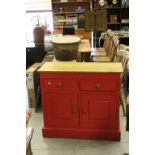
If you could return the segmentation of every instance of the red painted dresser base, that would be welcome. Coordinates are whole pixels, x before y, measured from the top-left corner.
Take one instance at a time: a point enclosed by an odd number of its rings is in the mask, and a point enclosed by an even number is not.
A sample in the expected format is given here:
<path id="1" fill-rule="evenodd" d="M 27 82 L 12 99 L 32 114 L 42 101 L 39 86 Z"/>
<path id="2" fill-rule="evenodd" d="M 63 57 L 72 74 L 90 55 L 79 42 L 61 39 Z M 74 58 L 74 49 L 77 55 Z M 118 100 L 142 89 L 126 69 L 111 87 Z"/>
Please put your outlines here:
<path id="1" fill-rule="evenodd" d="M 119 110 L 120 102 L 119 104 L 120 94 L 120 73 L 106 74 L 99 74 L 89 73 L 85 74 L 63 73 L 54 73 L 50 72 L 48 73 L 41 73 L 40 76 L 41 88 L 42 98 L 42 102 L 44 121 L 44 126 L 42 132 L 44 137 L 63 138 L 69 138 L 92 139 L 99 139 L 120 141 L 121 134 L 120 131 L 120 125 Z"/>
<path id="2" fill-rule="evenodd" d="M 121 134 L 120 129 L 120 127 L 118 130 L 112 131 L 105 131 L 97 129 L 83 129 L 67 128 L 47 128 L 43 127 L 42 132 L 44 137 L 59 138 L 73 138 L 86 139 L 90 139 L 111 140 L 120 141 Z"/>

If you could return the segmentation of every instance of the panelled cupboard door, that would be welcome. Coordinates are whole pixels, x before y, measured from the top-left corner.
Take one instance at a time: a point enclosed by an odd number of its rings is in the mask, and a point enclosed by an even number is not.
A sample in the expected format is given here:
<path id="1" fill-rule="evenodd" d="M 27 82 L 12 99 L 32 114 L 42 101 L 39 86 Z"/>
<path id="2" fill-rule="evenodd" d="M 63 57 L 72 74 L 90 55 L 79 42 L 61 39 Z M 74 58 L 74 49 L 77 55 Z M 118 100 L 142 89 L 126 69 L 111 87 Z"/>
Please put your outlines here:
<path id="1" fill-rule="evenodd" d="M 112 129 L 116 128 L 116 118 L 117 120 L 116 113 L 117 113 L 116 106 L 117 102 L 116 104 L 117 97 L 111 93 L 107 94 L 101 93 L 94 93 L 90 94 L 84 93 L 86 94 L 81 94 L 80 99 L 80 110 L 81 108 L 80 116 L 80 125 L 81 127 L 98 128 Z"/>
<path id="2" fill-rule="evenodd" d="M 72 127 L 77 126 L 79 125 L 78 102 L 78 98 L 76 94 L 69 93 L 53 92 L 48 92 L 50 93 L 45 93 L 44 98 L 43 106 L 44 112 L 44 116 L 45 126 L 58 127 Z"/>

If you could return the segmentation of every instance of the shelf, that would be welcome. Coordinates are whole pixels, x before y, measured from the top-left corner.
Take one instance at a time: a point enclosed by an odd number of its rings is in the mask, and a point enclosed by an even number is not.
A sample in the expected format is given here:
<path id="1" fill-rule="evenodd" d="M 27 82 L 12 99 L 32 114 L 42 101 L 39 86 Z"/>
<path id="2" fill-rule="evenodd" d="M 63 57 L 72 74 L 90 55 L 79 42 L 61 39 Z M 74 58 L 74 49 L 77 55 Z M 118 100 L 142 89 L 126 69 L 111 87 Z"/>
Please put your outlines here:
<path id="1" fill-rule="evenodd" d="M 121 7 L 116 7 L 115 7 L 108 6 L 104 8 L 108 9 L 121 9 Z"/>
<path id="2" fill-rule="evenodd" d="M 69 0 L 66 2 L 62 0 L 63 1 L 59 0 L 52 0 L 52 1 L 53 6 L 52 4 L 53 15 L 55 19 L 59 17 L 57 16 L 64 16 L 64 19 L 62 19 L 55 21 L 54 26 L 58 25 L 57 24 L 70 23 L 72 24 L 70 25 L 75 25 L 75 23 L 77 28 L 81 27 L 83 28 L 84 19 L 83 14 L 84 16 L 84 10 L 90 10 L 90 1 L 88 0 Z M 72 22 L 69 20 L 67 19 L 71 19 L 72 21 Z M 58 27 L 58 29 L 60 29 L 59 26 Z"/>
<path id="3" fill-rule="evenodd" d="M 58 13 L 53 13 L 54 15 L 65 14 L 83 14 L 85 12 L 56 12 Z"/>
<path id="4" fill-rule="evenodd" d="M 52 4 L 62 4 L 75 3 L 91 3 L 88 1 L 75 1 L 77 2 L 73 1 L 70 1 L 66 2 L 52 2 Z"/>
<path id="5" fill-rule="evenodd" d="M 121 6 L 121 9 L 129 9 L 129 7 L 127 6 Z"/>
<path id="6" fill-rule="evenodd" d="M 120 22 L 114 23 L 107 22 L 109 23 L 106 24 L 110 25 L 121 24 Z"/>
<path id="7" fill-rule="evenodd" d="M 129 22 L 125 23 L 120 22 L 122 23 L 120 24 L 129 24 Z"/>
<path id="8" fill-rule="evenodd" d="M 92 9 L 95 10 L 101 9 L 99 10 L 106 9 L 129 9 L 129 7 L 123 7 L 119 6 L 121 7 L 117 6 L 117 7 L 106 6 L 101 8 L 100 7 L 94 8 Z"/>
<path id="9" fill-rule="evenodd" d="M 62 22 L 60 23 L 67 22 L 73 22 L 73 20 L 69 19 L 58 19 L 57 22 Z"/>

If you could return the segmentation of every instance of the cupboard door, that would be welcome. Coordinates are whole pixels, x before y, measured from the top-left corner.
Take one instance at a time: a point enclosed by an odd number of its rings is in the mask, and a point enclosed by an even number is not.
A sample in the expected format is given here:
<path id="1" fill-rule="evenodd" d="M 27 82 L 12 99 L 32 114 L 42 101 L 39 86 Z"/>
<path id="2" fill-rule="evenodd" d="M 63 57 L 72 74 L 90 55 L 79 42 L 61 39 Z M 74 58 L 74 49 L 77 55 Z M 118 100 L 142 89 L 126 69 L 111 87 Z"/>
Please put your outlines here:
<path id="1" fill-rule="evenodd" d="M 45 93 L 44 98 L 43 106 L 45 126 L 60 127 L 72 127 L 77 126 L 79 125 L 78 104 L 78 99 L 76 94 L 68 93 L 52 92 L 50 93 Z"/>
<path id="2" fill-rule="evenodd" d="M 117 97 L 111 93 L 107 94 L 101 93 L 93 93 L 85 94 L 87 93 L 83 94 L 82 94 L 80 98 L 80 119 L 80 126 L 82 127 L 101 128 L 109 128 L 111 129 L 116 128 L 116 121 L 118 118 L 117 114 L 118 112 L 117 108 L 116 110 L 117 101 Z"/>

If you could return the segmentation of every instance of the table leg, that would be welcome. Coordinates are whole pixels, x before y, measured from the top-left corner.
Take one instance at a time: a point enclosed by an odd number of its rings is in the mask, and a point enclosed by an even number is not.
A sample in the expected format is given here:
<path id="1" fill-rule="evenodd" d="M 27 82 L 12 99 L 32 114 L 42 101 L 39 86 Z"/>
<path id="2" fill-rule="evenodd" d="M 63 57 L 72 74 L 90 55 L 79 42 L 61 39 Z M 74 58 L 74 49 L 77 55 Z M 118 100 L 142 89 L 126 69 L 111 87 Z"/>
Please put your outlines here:
<path id="1" fill-rule="evenodd" d="M 84 62 L 82 61 L 86 62 L 90 62 L 90 58 L 91 52 L 86 52 L 82 53 L 81 51 L 81 62 Z"/>

